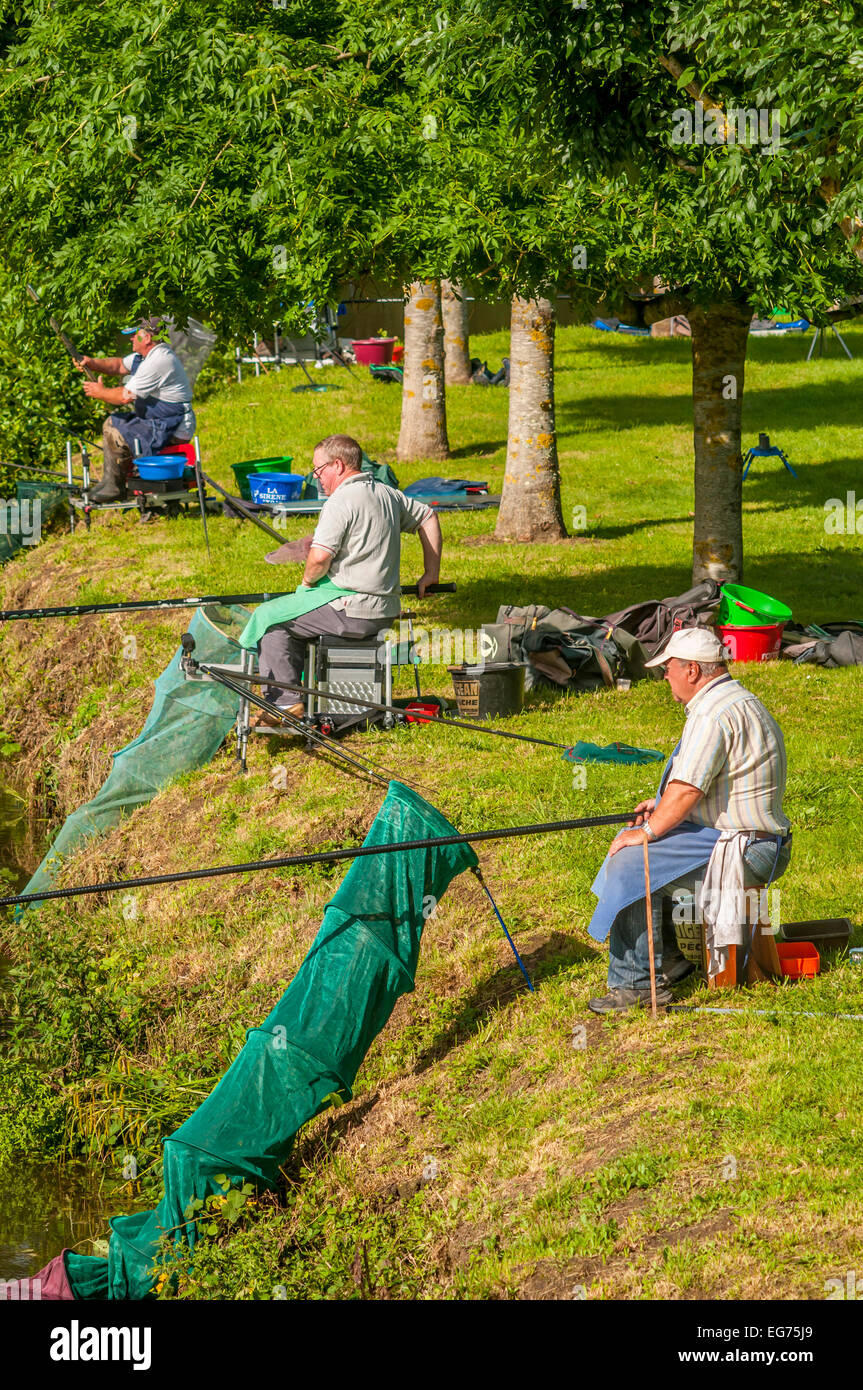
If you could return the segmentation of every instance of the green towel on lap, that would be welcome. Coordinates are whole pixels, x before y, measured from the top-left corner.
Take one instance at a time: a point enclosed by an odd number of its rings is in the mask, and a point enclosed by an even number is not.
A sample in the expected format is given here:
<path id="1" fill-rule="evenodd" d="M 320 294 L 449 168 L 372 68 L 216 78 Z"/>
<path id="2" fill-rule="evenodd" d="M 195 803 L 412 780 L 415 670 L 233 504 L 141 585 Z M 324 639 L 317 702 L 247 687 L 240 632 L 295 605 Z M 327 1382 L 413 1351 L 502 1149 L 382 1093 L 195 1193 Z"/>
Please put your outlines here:
<path id="1" fill-rule="evenodd" d="M 339 587 L 327 575 L 312 586 L 301 585 L 295 592 L 262 604 L 257 608 L 239 638 L 240 645 L 247 649 L 257 649 L 263 635 L 272 627 L 298 618 L 352 592 Z"/>

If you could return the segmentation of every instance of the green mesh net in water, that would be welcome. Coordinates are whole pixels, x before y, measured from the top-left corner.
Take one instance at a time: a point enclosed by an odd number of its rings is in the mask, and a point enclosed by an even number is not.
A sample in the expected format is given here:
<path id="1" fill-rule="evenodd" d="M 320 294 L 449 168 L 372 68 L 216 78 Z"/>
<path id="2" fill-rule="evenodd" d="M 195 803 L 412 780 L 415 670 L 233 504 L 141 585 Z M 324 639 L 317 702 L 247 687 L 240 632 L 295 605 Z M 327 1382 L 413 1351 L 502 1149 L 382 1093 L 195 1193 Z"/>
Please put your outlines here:
<path id="1" fill-rule="evenodd" d="M 50 849 L 23 892 L 34 893 L 51 887 L 62 859 L 87 838 L 108 829 L 140 805 L 149 802 L 160 789 L 180 774 L 207 763 L 215 754 L 237 718 L 238 697 L 217 683 L 187 681 L 180 670 L 180 650 L 155 682 L 154 702 L 141 732 L 131 743 L 113 755 L 113 769 L 94 798 L 67 817 Z M 250 614 L 240 606 L 211 605 L 195 611 L 189 630 L 196 640 L 196 656 L 204 662 L 225 663 L 239 660 L 240 650 L 237 639 Z"/>
<path id="2" fill-rule="evenodd" d="M 47 522 L 65 507 L 65 493 L 47 480 L 26 479 L 16 482 L 16 497 L 14 503 L 10 499 L 3 502 L 2 521 L 0 528 L 0 565 L 4 564 L 23 549 L 37 543 Z"/>
<path id="3" fill-rule="evenodd" d="M 456 875 L 478 864 L 469 844 L 391 852 L 355 860 L 325 912 L 322 926 L 291 985 L 262 1025 L 248 1032 L 246 1044 L 219 1084 L 193 1115 L 165 1142 L 163 1158 L 164 1196 L 155 1210 L 113 1219 L 108 1259 L 66 1253 L 66 1273 L 76 1299 L 139 1299 L 148 1296 L 155 1280 L 159 1241 L 167 1233 L 194 1244 L 194 1225 L 184 1218 L 189 1202 L 223 1190 L 216 1177 L 253 1181 L 259 1187 L 273 1188 L 299 1128 L 327 1107 L 334 1091 L 349 1098 L 355 1075 L 372 1041 L 386 1023 L 399 996 L 412 990 L 424 921 Z M 419 795 L 394 781 L 364 843 L 371 846 L 457 834 L 451 824 Z"/>

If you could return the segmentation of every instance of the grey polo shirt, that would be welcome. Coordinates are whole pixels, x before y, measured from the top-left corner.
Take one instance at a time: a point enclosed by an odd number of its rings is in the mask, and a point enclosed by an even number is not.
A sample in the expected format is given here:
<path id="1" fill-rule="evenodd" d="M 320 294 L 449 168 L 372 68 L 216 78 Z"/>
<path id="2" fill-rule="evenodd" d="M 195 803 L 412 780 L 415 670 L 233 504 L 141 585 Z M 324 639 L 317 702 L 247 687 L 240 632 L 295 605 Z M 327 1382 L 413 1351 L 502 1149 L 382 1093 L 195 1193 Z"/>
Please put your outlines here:
<path id="1" fill-rule="evenodd" d="M 334 556 L 328 574 L 335 584 L 353 591 L 351 596 L 332 605 L 343 609 L 347 616 L 388 621 L 400 612 L 400 538 L 402 532 L 414 533 L 432 512 L 428 506 L 404 495 L 398 490 L 375 480 L 371 473 L 363 472 L 344 479 L 324 504 L 313 537 L 313 545 L 329 551 Z"/>

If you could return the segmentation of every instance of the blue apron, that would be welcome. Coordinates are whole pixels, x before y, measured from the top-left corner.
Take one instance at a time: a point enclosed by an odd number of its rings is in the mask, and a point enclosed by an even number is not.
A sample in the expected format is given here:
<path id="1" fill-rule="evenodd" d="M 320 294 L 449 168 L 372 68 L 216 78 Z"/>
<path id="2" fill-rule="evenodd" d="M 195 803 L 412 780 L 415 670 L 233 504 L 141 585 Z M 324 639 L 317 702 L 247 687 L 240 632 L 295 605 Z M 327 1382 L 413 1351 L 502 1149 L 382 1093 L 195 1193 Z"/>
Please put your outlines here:
<path id="1" fill-rule="evenodd" d="M 120 433 L 134 454 L 136 441 L 140 442 L 142 455 L 150 454 L 163 447 L 172 438 L 175 431 L 180 425 L 189 407 L 185 402 L 164 402 L 155 397 L 137 397 L 132 412 L 118 412 L 110 415 L 110 421 Z M 129 375 L 134 374 L 143 359 L 141 354 L 135 354 Z"/>
<path id="2" fill-rule="evenodd" d="M 589 933 L 597 942 L 605 940 L 618 913 L 645 896 L 643 845 L 626 846 L 612 857 L 607 855 L 592 885 L 592 891 L 599 899 L 589 926 Z M 649 844 L 648 851 L 651 886 L 653 892 L 706 865 L 721 833 L 717 828 L 686 821 Z M 680 749 L 679 741 L 665 766 L 656 800 L 658 804 L 670 772 L 673 760 Z"/>
<path id="3" fill-rule="evenodd" d="M 184 403 L 163 402 L 154 397 L 136 399 L 134 413 L 115 413 L 110 416 L 110 421 L 120 433 L 134 454 L 136 440 L 140 442 L 142 455 L 149 455 L 162 448 L 172 437 L 184 418 L 187 408 Z"/>

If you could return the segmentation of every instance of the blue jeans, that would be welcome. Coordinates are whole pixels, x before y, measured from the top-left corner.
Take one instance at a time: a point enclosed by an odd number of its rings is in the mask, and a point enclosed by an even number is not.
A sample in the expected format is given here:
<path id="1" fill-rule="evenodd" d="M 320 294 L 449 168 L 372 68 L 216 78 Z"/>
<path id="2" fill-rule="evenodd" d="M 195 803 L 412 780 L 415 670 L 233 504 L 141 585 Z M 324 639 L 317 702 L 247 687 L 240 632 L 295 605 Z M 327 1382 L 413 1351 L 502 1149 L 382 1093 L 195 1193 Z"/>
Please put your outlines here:
<path id="1" fill-rule="evenodd" d="M 610 989 L 650 990 L 650 978 L 645 899 L 641 898 L 619 912 L 612 926 L 609 939 L 608 985 Z M 655 964 L 657 980 L 662 971 L 662 899 L 671 898 L 677 890 L 693 890 L 703 879 L 706 866 L 680 878 L 651 894 Z M 750 840 L 744 852 L 746 868 L 744 882 L 746 888 L 760 887 L 769 880 L 776 853 L 776 843 L 771 840 Z M 791 846 L 790 841 L 780 851 L 774 880 L 782 876 L 790 862 Z"/>

